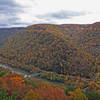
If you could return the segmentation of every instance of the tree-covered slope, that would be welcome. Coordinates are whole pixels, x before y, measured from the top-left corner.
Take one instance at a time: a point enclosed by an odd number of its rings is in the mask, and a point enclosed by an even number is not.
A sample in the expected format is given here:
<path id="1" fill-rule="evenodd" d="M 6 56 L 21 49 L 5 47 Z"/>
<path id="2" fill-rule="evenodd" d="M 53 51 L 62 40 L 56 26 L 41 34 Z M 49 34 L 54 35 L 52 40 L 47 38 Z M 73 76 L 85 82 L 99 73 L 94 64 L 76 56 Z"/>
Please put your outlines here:
<path id="1" fill-rule="evenodd" d="M 75 30 L 76 32 L 80 29 L 74 28 L 70 29 L 70 28 L 63 27 L 63 25 L 52 25 L 46 24 L 48 25 L 35 25 L 27 27 L 27 29 L 11 37 L 9 37 L 8 41 L 0 50 L 0 62 L 5 63 L 7 63 L 13 66 L 16 66 L 26 70 L 32 70 L 33 67 L 38 67 L 43 70 L 53 71 L 59 73 L 66 74 L 79 75 L 84 76 L 88 76 L 89 73 L 92 72 L 94 64 L 94 57 L 90 54 L 84 51 L 74 44 L 69 35 L 72 31 L 73 34 Z"/>
<path id="2" fill-rule="evenodd" d="M 69 30 L 69 32 L 63 33 L 69 36 L 68 39 L 72 41 L 75 45 L 80 47 L 82 49 L 86 51 L 94 56 L 99 56 L 100 54 L 100 22 L 97 22 L 97 23 L 85 25 L 62 25 L 61 27 L 65 29 Z"/>

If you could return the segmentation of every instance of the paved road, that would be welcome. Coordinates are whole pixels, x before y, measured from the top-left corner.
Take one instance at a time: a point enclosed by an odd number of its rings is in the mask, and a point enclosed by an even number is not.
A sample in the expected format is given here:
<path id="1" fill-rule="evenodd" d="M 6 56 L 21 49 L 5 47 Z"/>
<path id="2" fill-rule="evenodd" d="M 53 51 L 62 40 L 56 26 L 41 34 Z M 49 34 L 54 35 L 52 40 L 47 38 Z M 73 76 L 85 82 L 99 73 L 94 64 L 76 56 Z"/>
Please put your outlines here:
<path id="1" fill-rule="evenodd" d="M 29 74 L 25 74 L 22 72 L 17 71 L 10 66 L 5 64 L 0 63 L 0 67 L 2 67 L 6 69 L 10 69 L 12 73 L 23 74 L 24 74 L 25 79 L 26 78 L 30 78 L 38 76 L 40 76 L 41 73 L 37 73 Z"/>

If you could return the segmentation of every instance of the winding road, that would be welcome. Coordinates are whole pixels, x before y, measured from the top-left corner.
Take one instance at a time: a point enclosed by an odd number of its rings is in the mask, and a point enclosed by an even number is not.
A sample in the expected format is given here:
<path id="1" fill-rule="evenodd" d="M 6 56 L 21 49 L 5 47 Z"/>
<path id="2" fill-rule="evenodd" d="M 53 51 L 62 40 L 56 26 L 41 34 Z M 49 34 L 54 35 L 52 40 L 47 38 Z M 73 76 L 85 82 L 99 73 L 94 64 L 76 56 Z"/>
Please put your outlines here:
<path id="1" fill-rule="evenodd" d="M 0 67 L 1 67 L 5 69 L 9 69 L 12 73 L 16 73 L 22 75 L 24 75 L 25 78 L 30 78 L 38 76 L 40 76 L 41 73 L 36 73 L 30 74 L 26 74 L 23 72 L 19 71 L 14 68 L 13 68 L 10 66 L 9 65 L 0 63 Z"/>

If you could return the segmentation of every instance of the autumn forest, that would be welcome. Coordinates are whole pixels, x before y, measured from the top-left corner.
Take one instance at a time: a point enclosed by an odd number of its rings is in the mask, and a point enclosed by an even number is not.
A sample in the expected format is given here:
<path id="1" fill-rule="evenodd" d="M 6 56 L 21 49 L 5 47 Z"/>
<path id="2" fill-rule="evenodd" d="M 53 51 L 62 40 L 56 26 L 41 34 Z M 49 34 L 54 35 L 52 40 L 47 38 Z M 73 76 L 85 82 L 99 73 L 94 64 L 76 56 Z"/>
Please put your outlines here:
<path id="1" fill-rule="evenodd" d="M 100 100 L 100 22 L 95 22 L 97 23 L 89 24 L 64 24 L 60 25 L 48 24 L 37 24 L 26 27 L 12 28 L 0 28 L 0 100 Z"/>

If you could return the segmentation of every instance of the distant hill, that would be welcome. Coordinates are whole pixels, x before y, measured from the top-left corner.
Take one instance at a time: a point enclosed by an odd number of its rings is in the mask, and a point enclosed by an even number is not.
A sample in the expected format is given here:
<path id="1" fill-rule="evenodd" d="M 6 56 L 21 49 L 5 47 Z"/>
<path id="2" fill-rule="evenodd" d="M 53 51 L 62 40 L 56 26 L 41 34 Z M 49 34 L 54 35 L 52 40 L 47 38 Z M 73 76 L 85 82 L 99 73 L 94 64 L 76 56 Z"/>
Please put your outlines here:
<path id="1" fill-rule="evenodd" d="M 7 42 L 9 36 L 14 34 L 18 32 L 19 31 L 21 31 L 25 29 L 22 27 L 18 27 L 20 28 L 0 28 L 0 46 L 4 44 L 6 42 Z"/>

